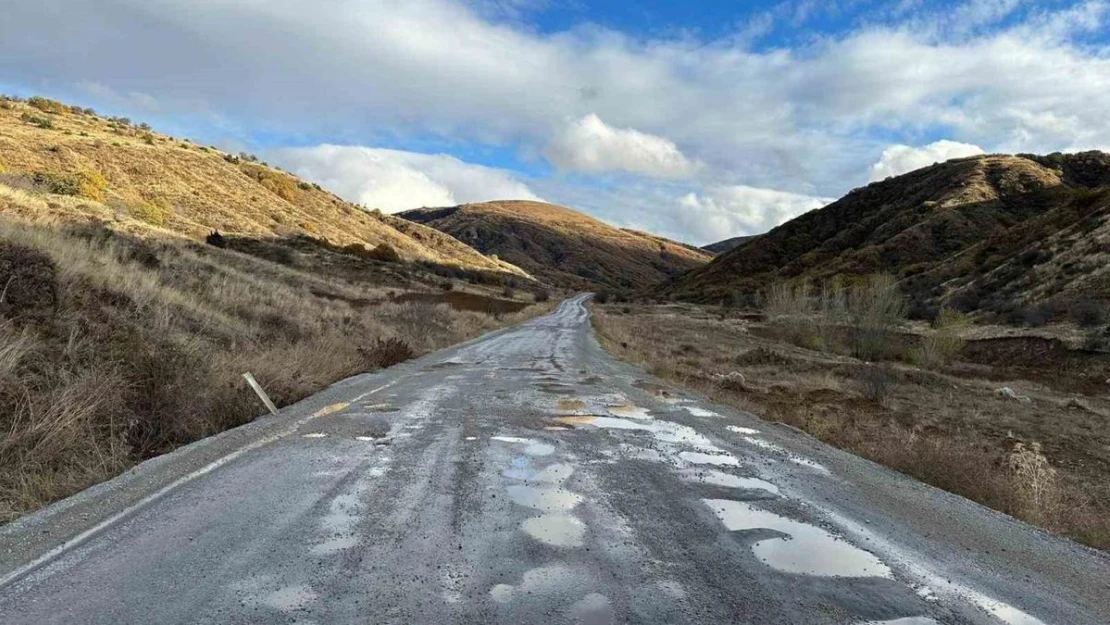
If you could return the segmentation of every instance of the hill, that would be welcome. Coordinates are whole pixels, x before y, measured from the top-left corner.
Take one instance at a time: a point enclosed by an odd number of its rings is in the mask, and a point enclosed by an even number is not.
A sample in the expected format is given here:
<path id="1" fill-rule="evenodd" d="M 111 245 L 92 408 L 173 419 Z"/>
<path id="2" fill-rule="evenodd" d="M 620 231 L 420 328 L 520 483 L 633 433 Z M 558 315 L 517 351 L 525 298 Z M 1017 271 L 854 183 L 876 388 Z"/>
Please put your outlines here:
<path id="1" fill-rule="evenodd" d="M 727 252 L 755 238 L 755 236 L 739 236 L 702 246 L 700 249 L 715 255 Z"/>
<path id="2" fill-rule="evenodd" d="M 691 247 L 641 232 L 616 228 L 569 208 L 534 201 L 501 201 L 444 208 L 420 209 L 399 213 L 400 217 L 436 228 L 451 235 L 485 254 L 496 254 L 498 258 L 526 270 L 542 280 L 557 286 L 576 289 L 610 289 L 626 291 L 645 288 L 700 266 L 711 258 L 708 254 Z"/>
<path id="3" fill-rule="evenodd" d="M 260 162 L 250 155 L 234 155 L 158 133 L 125 119 L 100 117 L 87 110 L 36 97 L 23 101 L 6 97 L 0 104 L 0 183 L 17 190 L 44 191 L 77 199 L 63 206 L 31 207 L 18 205 L 10 192 L 3 212 L 41 219 L 48 213 L 60 220 L 94 219 L 109 223 L 115 229 L 131 233 L 157 231 L 201 239 L 214 229 L 235 236 L 272 240 L 306 237 L 334 246 L 373 249 L 385 245 L 381 254 L 404 261 L 436 264 L 466 270 L 527 277 L 519 268 L 487 257 L 443 233 L 352 205 L 322 188 Z"/>
<path id="4" fill-rule="evenodd" d="M 965 310 L 988 310 L 1011 315 L 1030 305 L 1083 298 L 1110 298 L 1110 265 L 1104 260 L 1110 236 L 1110 155 L 1098 151 L 1066 155 L 991 155 L 952 160 L 858 188 L 836 202 L 788 222 L 657 290 L 664 296 L 703 302 L 749 298 L 777 279 L 824 279 L 837 274 L 858 275 L 879 272 L 892 273 L 920 309 L 949 304 Z"/>

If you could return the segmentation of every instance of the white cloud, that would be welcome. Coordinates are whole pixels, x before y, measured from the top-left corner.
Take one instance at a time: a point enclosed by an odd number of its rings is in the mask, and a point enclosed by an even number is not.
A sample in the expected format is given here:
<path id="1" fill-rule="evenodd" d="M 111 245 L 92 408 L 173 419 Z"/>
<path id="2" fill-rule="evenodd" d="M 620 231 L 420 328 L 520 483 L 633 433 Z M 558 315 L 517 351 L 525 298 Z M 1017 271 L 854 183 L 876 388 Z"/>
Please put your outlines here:
<path id="1" fill-rule="evenodd" d="M 920 147 L 913 147 L 906 145 L 892 145 L 883 150 L 879 161 L 870 166 L 869 181 L 873 182 L 919 169 L 937 163 L 957 158 L 983 154 L 984 150 L 976 145 L 946 140 L 942 140 Z"/>
<path id="2" fill-rule="evenodd" d="M 294 173 L 323 185 L 346 199 L 388 212 L 431 206 L 450 206 L 466 203 L 507 199 L 541 200 L 527 185 L 508 171 L 466 163 L 452 156 L 353 146 L 321 145 L 313 147 L 272 150 L 273 158 Z"/>
<path id="3" fill-rule="evenodd" d="M 538 154 L 548 145 L 555 163 L 580 172 L 622 171 L 671 179 L 684 175 L 706 188 L 746 185 L 823 196 L 839 195 L 865 181 L 876 156 L 893 141 L 912 145 L 938 130 L 953 140 L 997 152 L 1046 152 L 1110 146 L 1105 94 L 1110 92 L 1110 45 L 1096 34 L 1107 31 L 1107 2 L 1097 0 L 1024 6 L 1012 0 L 971 0 L 921 16 L 928 4 L 905 0 L 880 19 L 846 19 L 857 26 L 839 33 L 797 38 L 793 44 L 753 49 L 743 35 L 709 42 L 690 35 L 630 35 L 592 24 L 552 34 L 497 15 L 528 15 L 533 0 L 332 0 L 324 12 L 308 0 L 112 0 L 42 0 L 6 3 L 0 26 L 0 73 L 5 84 L 50 89 L 55 97 L 83 94 L 79 82 L 104 86 L 104 94 L 144 94 L 157 103 L 162 119 L 144 117 L 157 126 L 181 118 L 209 133 L 194 138 L 249 144 L 260 135 L 367 145 L 381 137 L 434 137 L 439 143 L 486 144 Z M 650 206 L 621 204 L 625 221 L 644 220 Z M 429 198 L 441 198 L 444 183 L 416 168 L 436 185 L 423 184 Z M 588 132 L 592 114 L 611 134 L 604 140 Z M 811 2 L 792 3 L 794 19 L 806 20 Z M 965 30 L 952 23 L 953 14 L 974 27 Z M 816 3 L 821 11 L 843 3 Z"/>
<path id="4" fill-rule="evenodd" d="M 591 113 L 571 123 L 547 145 L 544 153 L 548 160 L 561 169 L 598 173 L 619 171 L 660 178 L 682 178 L 690 175 L 694 167 L 673 142 L 663 138 L 628 128 L 615 128 L 607 124 L 595 114 Z"/>
<path id="5" fill-rule="evenodd" d="M 739 185 L 713 186 L 699 193 L 691 192 L 678 199 L 680 210 L 676 212 L 676 219 L 684 225 L 683 229 L 692 233 L 694 239 L 706 243 L 722 240 L 730 237 L 763 233 L 802 214 L 830 203 L 833 199 L 809 196 L 776 190 Z"/>

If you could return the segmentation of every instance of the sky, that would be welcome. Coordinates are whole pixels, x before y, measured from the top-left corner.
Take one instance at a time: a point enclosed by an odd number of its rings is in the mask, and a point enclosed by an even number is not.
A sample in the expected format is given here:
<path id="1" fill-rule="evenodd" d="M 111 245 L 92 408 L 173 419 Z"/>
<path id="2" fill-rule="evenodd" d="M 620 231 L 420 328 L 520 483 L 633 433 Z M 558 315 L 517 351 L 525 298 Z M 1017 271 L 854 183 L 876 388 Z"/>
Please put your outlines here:
<path id="1" fill-rule="evenodd" d="M 97 0 L 40 0 L 6 3 L 0 23 L 0 93 L 46 96 L 151 123 L 156 129 L 237 152 L 244 150 L 327 187 L 351 201 L 388 211 L 500 199 L 532 199 L 564 204 L 623 227 L 639 228 L 695 244 L 759 233 L 829 202 L 858 186 L 950 158 L 979 154 L 1110 149 L 1110 3 L 1104 1 L 944 0 L 645 0 Z"/>

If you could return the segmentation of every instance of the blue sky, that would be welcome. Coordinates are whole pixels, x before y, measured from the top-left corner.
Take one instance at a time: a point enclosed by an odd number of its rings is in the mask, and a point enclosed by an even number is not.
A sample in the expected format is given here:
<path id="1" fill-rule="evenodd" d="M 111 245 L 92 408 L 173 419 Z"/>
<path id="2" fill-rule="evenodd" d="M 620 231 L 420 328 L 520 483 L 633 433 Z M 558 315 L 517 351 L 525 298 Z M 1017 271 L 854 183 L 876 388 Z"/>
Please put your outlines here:
<path id="1" fill-rule="evenodd" d="M 622 226 L 641 228 L 695 243 L 761 232 L 867 182 L 945 159 L 984 152 L 1046 152 L 1110 147 L 1110 11 L 1105 1 L 945 0 L 790 0 L 757 2 L 525 0 L 118 0 L 41 0 L 10 5 L 0 26 L 0 90 L 20 95 L 43 94 L 148 122 L 160 130 L 229 149 L 250 151 L 361 203 L 391 211 L 420 206 L 512 198 L 540 199 L 570 205 Z"/>

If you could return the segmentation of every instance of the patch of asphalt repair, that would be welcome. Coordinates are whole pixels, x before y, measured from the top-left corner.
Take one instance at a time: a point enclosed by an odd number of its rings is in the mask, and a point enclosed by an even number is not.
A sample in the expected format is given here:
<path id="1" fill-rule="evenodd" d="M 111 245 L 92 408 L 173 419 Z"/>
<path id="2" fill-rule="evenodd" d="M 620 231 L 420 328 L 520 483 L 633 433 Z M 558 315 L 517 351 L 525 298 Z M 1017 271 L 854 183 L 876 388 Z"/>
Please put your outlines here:
<path id="1" fill-rule="evenodd" d="M 6 624 L 83 623 L 647 623 L 1091 625 L 1110 623 L 1110 561 L 1106 556 L 828 447 L 811 438 L 667 385 L 604 354 L 591 333 L 582 295 L 543 317 L 378 373 L 344 381 L 282 412 L 179 450 L 0 529 L 0 621 Z"/>

